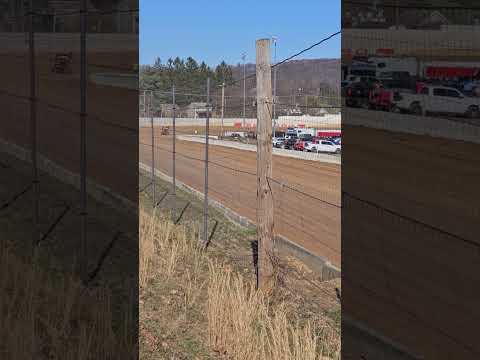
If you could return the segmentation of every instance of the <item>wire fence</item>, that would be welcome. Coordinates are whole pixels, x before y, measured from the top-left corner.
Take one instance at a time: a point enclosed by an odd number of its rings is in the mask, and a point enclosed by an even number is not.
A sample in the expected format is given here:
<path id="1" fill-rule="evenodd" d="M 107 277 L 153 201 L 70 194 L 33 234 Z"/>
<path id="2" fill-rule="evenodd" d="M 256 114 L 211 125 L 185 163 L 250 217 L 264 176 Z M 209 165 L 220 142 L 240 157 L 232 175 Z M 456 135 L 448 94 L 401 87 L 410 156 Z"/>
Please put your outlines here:
<path id="1" fill-rule="evenodd" d="M 480 351 L 476 340 L 470 333 L 478 320 L 478 292 L 465 290 L 470 284 L 478 282 L 478 275 L 471 272 L 477 261 L 480 247 L 477 237 L 479 207 L 468 200 L 479 192 L 470 174 L 479 160 L 473 153 L 480 140 L 478 106 L 479 98 L 475 91 L 479 68 L 478 7 L 442 6 L 380 2 L 344 1 L 350 11 L 342 13 L 342 70 L 343 124 L 347 126 L 348 144 L 344 151 L 345 171 L 342 175 L 342 264 L 344 291 L 349 293 L 342 303 L 344 313 L 353 314 L 370 326 L 384 329 L 385 335 L 397 336 L 406 345 L 430 358 L 437 358 L 450 351 L 460 357 L 476 358 Z M 373 309 L 384 309 L 385 318 L 374 319 L 369 311 L 358 310 L 363 298 Z M 396 331 L 404 321 L 417 324 L 414 332 Z M 462 330 L 454 331 L 447 325 L 457 321 L 462 323 Z M 435 339 L 435 343 L 421 344 L 414 337 Z M 355 162 L 362 163 L 363 169 L 349 167 Z M 403 175 L 414 164 L 415 170 Z M 375 164 L 366 164 L 374 158 Z M 450 175 L 443 179 L 446 170 Z"/>
<path id="2" fill-rule="evenodd" d="M 62 23 L 61 19 L 68 17 L 74 20 L 71 28 L 53 27 L 44 19 L 52 17 L 39 9 L 26 8 L 8 16 L 10 27 L 1 35 L 7 42 L 1 52 L 2 60 L 11 65 L 4 67 L 0 99 L 6 120 L 1 122 L 2 140 L 24 149 L 31 164 L 31 180 L 2 204 L 1 211 L 8 211 L 19 200 L 31 191 L 32 225 L 32 240 L 30 250 L 41 244 L 55 231 L 69 214 L 81 220 L 78 230 L 81 238 L 74 251 L 78 254 L 81 278 L 88 283 L 96 276 L 97 271 L 89 269 L 89 259 L 98 255 L 93 249 L 89 224 L 94 220 L 90 215 L 88 197 L 87 171 L 89 172 L 88 181 L 93 181 L 121 196 L 130 204 L 136 204 L 136 179 L 132 181 L 132 176 L 114 165 L 112 160 L 127 149 L 135 149 L 138 137 L 138 126 L 132 125 L 131 120 L 136 116 L 131 110 L 132 104 L 138 104 L 138 91 L 128 86 L 119 90 L 130 102 L 102 104 L 106 94 L 97 87 L 97 79 L 91 78 L 99 69 L 134 74 L 134 65 L 116 66 L 118 53 L 128 53 L 136 47 L 136 40 L 127 33 L 136 33 L 132 27 L 123 31 L 117 26 L 117 32 L 123 32 L 124 46 L 117 42 L 109 47 L 113 52 L 94 53 L 106 39 L 114 39 L 112 28 L 102 30 L 88 25 L 98 22 L 98 17 L 117 25 L 123 23 L 122 15 L 138 15 L 138 9 L 117 9 L 110 11 L 87 9 L 86 2 L 82 0 L 80 9 L 53 14 L 57 25 Z M 50 205 L 55 202 L 43 175 L 39 171 L 46 171 L 52 164 L 76 176 L 73 182 L 79 189 L 79 199 L 67 203 L 62 211 L 52 218 Z M 137 168 L 138 164 L 134 156 L 127 156 L 123 158 L 125 169 Z M 117 240 L 119 230 L 115 229 L 108 248 Z M 110 33 L 102 35 L 96 34 L 92 36 L 91 31 Z M 87 42 L 90 56 L 87 63 Z M 117 116 L 112 116 L 112 105 Z"/>
<path id="3" fill-rule="evenodd" d="M 140 161 L 151 167 L 151 183 L 154 183 L 155 169 L 172 178 L 173 182 L 178 180 L 201 193 L 205 201 L 202 213 L 204 226 L 203 241 L 208 242 L 212 235 L 208 225 L 211 221 L 207 205 L 209 197 L 234 213 L 254 224 L 256 220 L 257 204 L 257 177 L 255 152 L 247 152 L 232 148 L 208 145 L 209 136 L 222 137 L 228 128 L 231 132 L 249 130 L 252 143 L 256 145 L 256 97 L 226 97 L 216 89 L 191 89 L 179 91 L 176 85 L 169 90 L 140 90 L 140 113 L 142 125 L 140 133 Z M 268 180 L 274 203 L 274 233 L 306 248 L 310 251 L 330 260 L 339 267 L 340 261 L 340 180 L 337 166 L 319 166 L 314 162 L 298 165 L 295 160 L 284 157 L 274 157 L 274 177 Z M 333 93 L 321 95 L 309 94 L 303 96 L 322 100 L 326 104 L 319 106 L 311 105 L 312 109 L 323 107 L 339 109 L 339 99 Z M 179 135 L 201 136 L 204 144 L 177 139 Z M 253 119 L 243 124 L 241 115 L 244 103 Z M 226 108 L 239 115 L 233 122 L 225 122 Z M 191 122 L 181 124 L 178 115 L 189 116 Z M 244 82 L 242 78 L 227 85 L 236 87 Z M 272 66 L 280 66 L 303 52 Z M 294 106 L 288 103 L 278 103 L 279 108 Z M 163 206 L 156 199 L 152 199 L 154 206 Z M 317 185 L 319 178 L 325 183 L 320 189 Z M 163 112 L 162 117 L 154 120 L 154 115 Z M 253 81 L 255 73 L 244 78 Z M 177 102 L 187 108 L 181 109 Z M 174 208 L 176 214 L 181 209 Z M 175 196 L 172 189 L 169 195 Z"/>
<path id="4" fill-rule="evenodd" d="M 356 275 L 345 280 L 351 289 L 361 289 L 398 309 L 400 314 L 441 336 L 456 343 L 471 356 L 478 356 L 478 350 L 470 345 L 475 341 L 471 333 L 452 334 L 444 318 L 431 316 L 433 311 L 455 307 L 455 312 L 467 310 L 470 315 L 475 312 L 472 294 L 465 290 L 465 269 L 472 269 L 477 260 L 480 245 L 475 237 L 473 228 L 462 229 L 458 225 L 454 232 L 446 225 L 453 223 L 447 216 L 439 222 L 413 210 L 400 209 L 381 201 L 381 194 L 373 197 L 371 193 L 353 194 L 349 191 L 341 191 L 333 173 L 324 177 L 319 173 L 314 173 L 324 165 L 296 165 L 286 159 L 274 158 L 274 174 L 268 181 L 274 201 L 274 232 L 331 259 L 339 259 L 342 250 L 342 264 L 351 264 L 347 271 Z M 211 197 L 238 213 L 254 221 L 256 213 L 256 183 L 255 156 L 234 150 L 211 147 L 208 161 L 203 155 L 208 147 L 183 141 L 177 143 L 176 163 L 171 159 L 173 138 L 170 134 L 153 137 L 164 157 L 159 155 L 157 169 L 171 176 L 175 166 L 177 179 L 202 192 L 202 170 L 206 163 L 209 168 L 208 190 Z M 358 219 L 344 218 L 349 222 L 356 221 L 356 225 L 349 223 L 341 224 L 346 228 L 358 229 L 359 233 L 348 233 L 343 236 L 349 242 L 340 248 L 340 221 L 341 211 L 359 214 Z M 431 311 L 416 307 L 413 302 L 401 301 L 402 296 L 418 296 L 428 299 L 427 303 L 434 304 Z M 452 302 L 453 295 L 464 294 L 470 302 L 459 307 Z M 452 251 L 458 258 L 467 259 L 467 265 L 461 269 L 451 262 Z M 418 247 L 409 247 L 405 242 L 417 238 L 425 239 L 426 243 Z M 424 146 L 410 144 L 406 151 L 422 153 L 428 151 Z M 391 236 L 384 239 L 376 229 L 381 226 L 391 230 Z M 433 284 L 448 278 L 448 291 L 442 286 L 435 290 Z M 425 262 L 442 274 L 443 279 L 432 272 L 425 272 Z M 409 278 L 403 278 L 395 270 L 407 267 Z M 156 143 L 144 142 L 145 154 L 149 152 L 149 147 L 156 147 Z M 276 105 L 292 106 L 296 102 L 287 100 Z M 477 320 L 476 314 L 468 323 L 473 329 Z M 204 120 L 199 120 L 198 129 L 205 125 Z M 147 140 L 149 130 L 145 127 L 144 132 Z M 402 141 L 392 137 L 391 141 Z M 472 274 L 470 280 L 477 279 Z M 447 248 L 451 251 L 437 250 Z"/>

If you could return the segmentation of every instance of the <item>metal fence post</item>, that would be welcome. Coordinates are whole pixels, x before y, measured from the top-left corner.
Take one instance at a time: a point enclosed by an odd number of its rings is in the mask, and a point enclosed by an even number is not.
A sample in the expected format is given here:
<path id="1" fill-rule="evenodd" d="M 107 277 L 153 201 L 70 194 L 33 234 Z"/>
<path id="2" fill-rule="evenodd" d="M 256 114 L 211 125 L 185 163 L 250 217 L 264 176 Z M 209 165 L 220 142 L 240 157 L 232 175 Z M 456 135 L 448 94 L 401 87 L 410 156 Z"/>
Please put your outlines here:
<path id="1" fill-rule="evenodd" d="M 152 203 L 152 207 L 156 207 L 156 195 L 155 172 L 155 145 L 154 122 L 152 109 L 153 95 L 153 91 L 150 91 L 150 93 L 148 105 L 148 113 L 150 117 L 151 121 L 151 146 L 152 150 L 151 155 L 152 159 L 151 164 L 151 172 L 152 190 L 152 194 L 153 198 Z"/>
<path id="2" fill-rule="evenodd" d="M 172 109 L 173 135 L 172 144 L 173 148 L 172 155 L 172 194 L 174 197 L 173 202 L 174 200 L 173 213 L 173 220 L 176 221 L 176 108 L 175 89 L 175 85 L 173 85 L 172 90 L 172 105 L 173 103 Z"/>
<path id="3" fill-rule="evenodd" d="M 34 223 L 32 237 L 33 243 L 32 245 L 34 249 L 36 243 L 39 239 L 39 184 L 38 175 L 37 152 L 37 138 L 36 89 L 36 77 L 35 54 L 34 25 L 34 15 L 33 0 L 30 0 L 29 9 L 30 7 L 29 26 L 29 51 L 30 73 L 30 115 L 31 137 L 31 154 L 32 168 L 33 198 L 33 221 Z"/>
<path id="4" fill-rule="evenodd" d="M 209 133 L 210 111 L 210 78 L 207 78 L 207 104 L 206 106 L 207 110 L 205 138 L 205 169 L 204 192 L 204 237 L 203 242 L 204 240 L 204 245 L 207 245 L 209 239 L 208 238 L 208 174 L 209 152 Z"/>
<path id="5" fill-rule="evenodd" d="M 225 99 L 225 82 L 222 83 L 222 88 L 221 111 L 221 137 L 219 138 L 223 139 L 224 137 L 224 117 Z"/>
<path id="6" fill-rule="evenodd" d="M 82 275 L 86 280 L 87 276 L 87 206 L 86 183 L 86 102 L 87 80 L 86 47 L 87 15 L 87 0 L 81 0 L 81 15 L 80 48 L 80 139 L 80 179 L 81 227 L 82 251 L 82 257 L 81 266 Z"/>

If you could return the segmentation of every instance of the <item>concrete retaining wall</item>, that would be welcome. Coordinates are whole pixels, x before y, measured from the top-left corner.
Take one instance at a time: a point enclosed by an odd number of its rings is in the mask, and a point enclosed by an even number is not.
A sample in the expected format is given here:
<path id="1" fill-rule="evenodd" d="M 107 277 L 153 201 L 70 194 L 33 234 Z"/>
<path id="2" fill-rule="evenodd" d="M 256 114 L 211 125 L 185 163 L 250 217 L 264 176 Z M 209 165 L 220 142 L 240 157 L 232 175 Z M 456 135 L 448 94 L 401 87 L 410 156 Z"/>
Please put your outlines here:
<path id="1" fill-rule="evenodd" d="M 307 127 L 317 127 L 339 129 L 341 126 L 341 114 L 327 114 L 324 116 L 315 117 L 311 116 L 282 116 L 277 119 L 276 123 L 277 127 L 295 127 L 302 123 Z M 184 118 L 177 118 L 176 121 L 177 126 L 205 126 L 206 119 Z M 165 118 L 155 117 L 154 120 L 154 125 L 163 126 L 172 126 L 172 117 Z M 234 126 L 235 122 L 240 122 L 243 120 L 239 118 L 227 118 L 223 120 L 225 126 Z M 253 118 L 249 118 L 245 120 L 246 127 L 256 127 L 257 120 Z M 148 126 L 152 123 L 150 118 L 139 118 L 139 122 L 140 126 Z M 210 126 L 220 126 L 222 122 L 220 118 L 210 118 Z"/>
<path id="2" fill-rule="evenodd" d="M 282 156 L 301 159 L 304 160 L 322 162 L 326 163 L 341 164 L 341 158 L 338 156 L 319 153 L 313 153 L 296 151 L 274 148 L 273 151 L 273 155 Z M 233 148 L 246 151 L 251 151 L 256 152 L 257 150 L 256 145 L 245 144 L 236 142 L 215 139 L 210 136 L 209 144 L 215 146 L 220 146 Z M 179 140 L 190 141 L 194 142 L 205 143 L 205 138 L 201 136 L 186 136 L 182 135 L 177 137 Z"/>
<path id="3" fill-rule="evenodd" d="M 87 35 L 88 49 L 89 52 L 109 52 L 138 51 L 138 34 L 106 34 L 96 33 Z M 80 38 L 78 33 L 35 33 L 35 48 L 37 52 L 78 52 L 80 47 Z M 28 50 L 28 42 L 25 33 L 1 33 L 0 38 L 2 45 L 0 49 L 0 53 L 8 53 Z"/>
<path id="4" fill-rule="evenodd" d="M 135 203 L 117 194 L 112 190 L 93 181 L 87 179 L 87 193 L 98 202 L 115 208 L 120 211 L 127 211 L 131 213 L 138 213 L 138 204 Z M 38 164 L 38 168 L 53 177 L 80 190 L 80 179 L 79 175 L 69 171 L 47 158 L 39 154 L 37 158 Z M 30 151 L 24 148 L 0 139 L 0 151 L 8 154 L 22 161 L 30 163 L 31 161 Z"/>
<path id="5" fill-rule="evenodd" d="M 421 135 L 427 135 L 432 137 L 459 140 L 475 143 L 480 143 L 480 121 L 475 125 L 461 122 L 462 119 L 449 119 L 438 117 L 417 116 L 359 109 L 345 108 L 344 113 L 343 124 L 363 126 L 385 130 Z"/>

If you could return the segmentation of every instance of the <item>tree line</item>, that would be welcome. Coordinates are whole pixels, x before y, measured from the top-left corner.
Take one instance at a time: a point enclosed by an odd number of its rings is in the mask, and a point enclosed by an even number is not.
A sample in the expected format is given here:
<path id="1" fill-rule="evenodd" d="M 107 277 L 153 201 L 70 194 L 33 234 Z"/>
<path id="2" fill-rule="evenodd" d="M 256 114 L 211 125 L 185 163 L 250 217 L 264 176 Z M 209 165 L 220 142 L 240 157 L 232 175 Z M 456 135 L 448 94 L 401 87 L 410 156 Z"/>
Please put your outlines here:
<path id="1" fill-rule="evenodd" d="M 141 95 L 144 90 L 155 90 L 153 102 L 152 106 L 155 112 L 158 111 L 161 103 L 172 103 L 171 95 L 172 87 L 174 84 L 178 93 L 176 96 L 176 104 L 180 106 L 184 106 L 194 102 L 206 102 L 205 96 L 195 96 L 195 94 L 206 95 L 206 88 L 207 78 L 211 78 L 211 92 L 224 82 L 229 83 L 233 78 L 231 67 L 223 61 L 220 64 L 213 68 L 209 66 L 203 61 L 200 63 L 191 57 L 184 59 L 177 57 L 175 59 L 169 58 L 164 64 L 159 57 L 155 61 L 153 65 L 142 65 L 140 68 L 140 75 L 139 82 Z"/>

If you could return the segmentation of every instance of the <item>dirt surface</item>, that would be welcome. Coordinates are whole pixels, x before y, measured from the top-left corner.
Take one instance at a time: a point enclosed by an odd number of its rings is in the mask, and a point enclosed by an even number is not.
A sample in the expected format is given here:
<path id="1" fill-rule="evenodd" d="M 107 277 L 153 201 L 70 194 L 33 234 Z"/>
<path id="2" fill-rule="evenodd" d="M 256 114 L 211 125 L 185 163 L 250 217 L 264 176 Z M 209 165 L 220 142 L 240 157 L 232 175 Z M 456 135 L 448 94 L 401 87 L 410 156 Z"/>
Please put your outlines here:
<path id="1" fill-rule="evenodd" d="M 138 126 L 136 105 L 138 101 L 138 92 L 127 88 L 99 85 L 89 80 L 87 87 L 87 176 L 98 183 L 133 201 L 137 200 L 137 173 L 130 170 L 137 167 L 137 156 Z M 39 153 L 72 172 L 78 173 L 80 168 L 80 78 L 79 53 L 73 53 L 71 71 L 64 74 L 53 73 L 51 69 L 53 64 L 54 53 L 36 53 L 37 85 L 37 144 Z M 2 120 L 0 124 L 0 138 L 28 149 L 31 143 L 30 136 L 29 68 L 27 53 L 1 55 L 3 65 L 0 74 L 2 81 L 0 88 L 0 105 L 2 109 Z M 105 53 L 88 53 L 88 76 L 98 73 L 132 73 L 127 66 L 137 62 L 137 54 L 133 52 Z M 125 65 L 119 66 L 119 56 L 125 61 Z"/>
<path id="2" fill-rule="evenodd" d="M 478 268 L 479 252 L 479 208 L 477 200 L 480 196 L 479 179 L 480 145 L 463 141 L 393 132 L 365 127 L 345 125 L 344 140 L 349 145 L 343 149 L 342 190 L 344 195 L 342 213 L 342 278 L 345 295 L 342 300 L 342 313 L 355 319 L 426 359 L 468 359 L 479 358 L 478 328 L 480 292 L 476 285 L 480 280 Z"/>
<path id="3" fill-rule="evenodd" d="M 275 211 L 275 233 L 282 235 L 312 252 L 329 260 L 336 266 L 340 268 L 340 166 L 338 165 L 273 156 L 273 179 L 269 182 L 274 195 Z M 256 153 L 212 145 L 209 156 L 209 195 L 234 211 L 254 221 L 256 217 Z M 179 180 L 196 189 L 203 192 L 204 184 L 204 148 L 202 144 L 183 141 L 176 141 L 176 175 Z M 172 137 L 160 135 L 160 127 L 155 134 L 155 167 L 168 175 L 172 176 Z M 145 164 L 151 164 L 151 134 L 149 128 L 142 128 L 140 132 L 140 161 Z"/>

